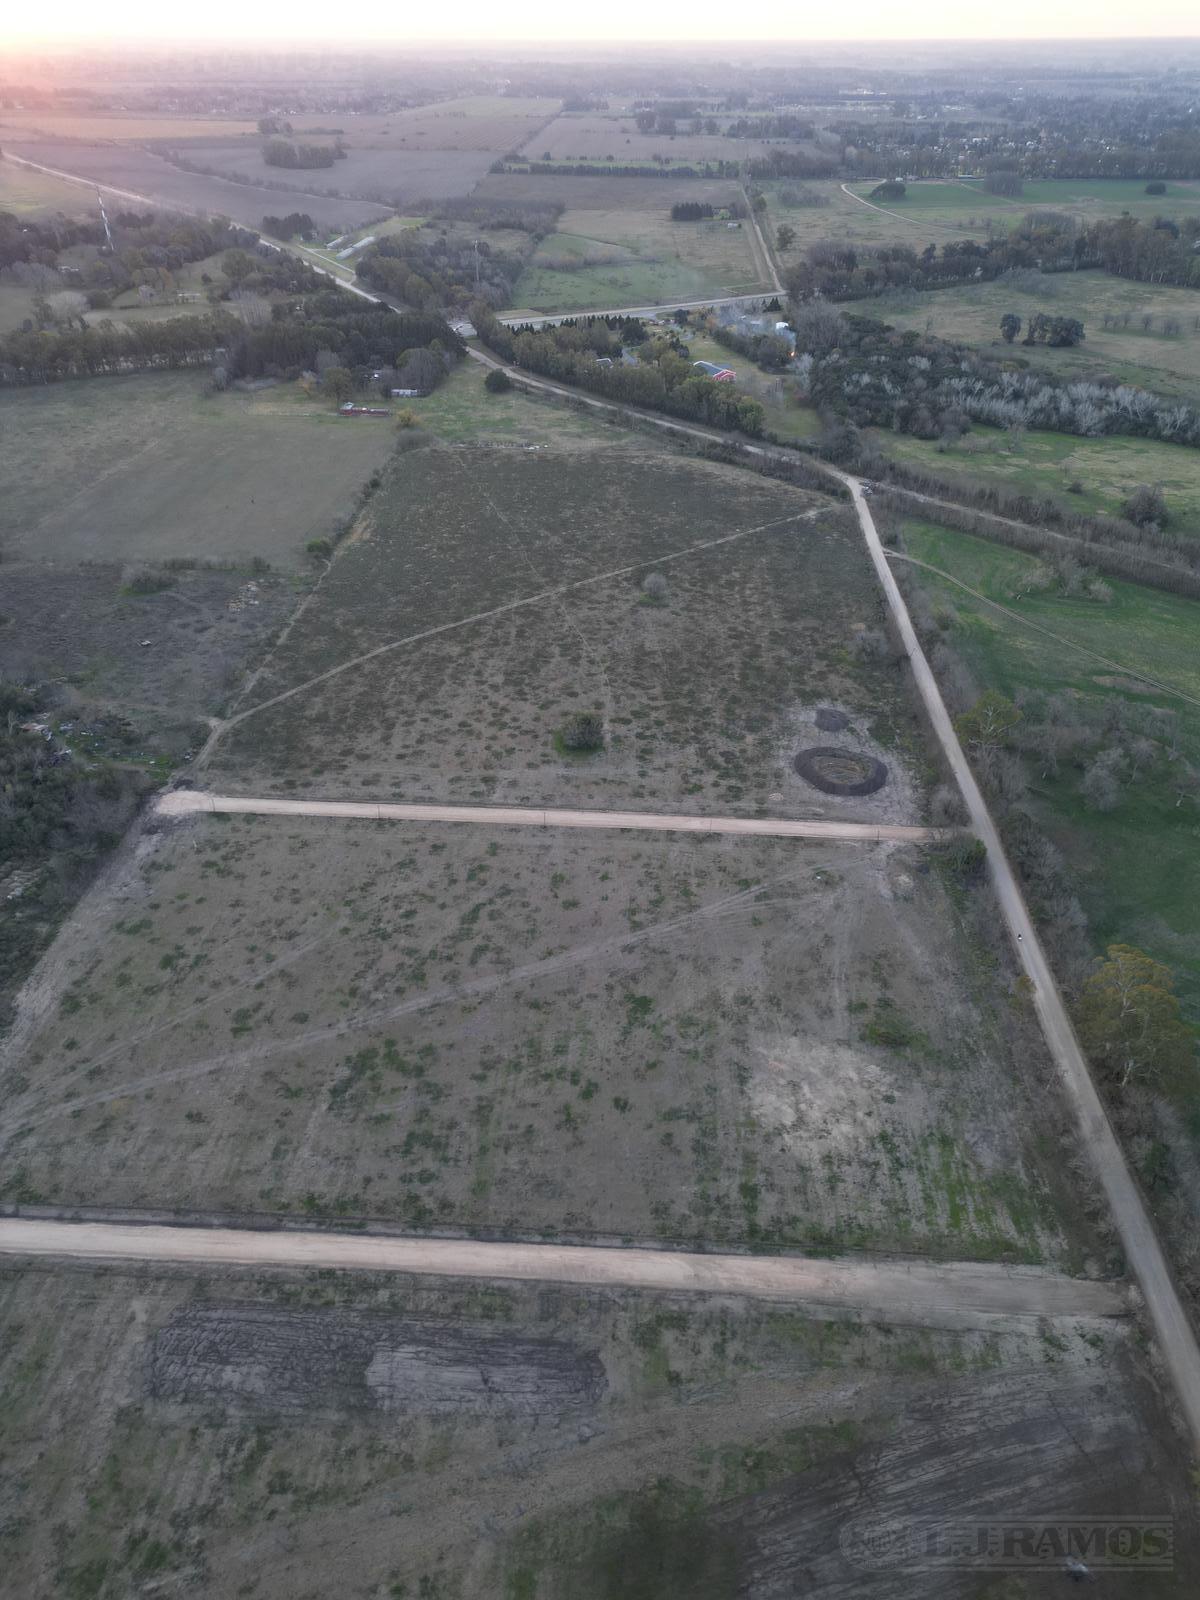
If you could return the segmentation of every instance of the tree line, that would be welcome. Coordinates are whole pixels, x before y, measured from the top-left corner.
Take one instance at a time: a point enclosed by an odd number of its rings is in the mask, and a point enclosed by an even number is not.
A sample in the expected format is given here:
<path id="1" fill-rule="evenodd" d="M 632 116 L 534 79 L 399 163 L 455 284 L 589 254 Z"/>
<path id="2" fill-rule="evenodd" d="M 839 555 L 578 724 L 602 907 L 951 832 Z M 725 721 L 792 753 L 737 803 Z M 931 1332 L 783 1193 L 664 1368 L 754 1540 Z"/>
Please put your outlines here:
<path id="1" fill-rule="evenodd" d="M 758 437 L 765 431 L 762 404 L 739 393 L 733 385 L 717 383 L 694 372 L 687 348 L 672 336 L 652 337 L 638 318 L 593 317 L 538 329 L 527 326 L 511 329 L 499 322 L 487 306 L 474 307 L 471 317 L 483 342 L 503 359 L 522 369 L 584 388 L 617 402 L 657 410 L 685 419 Z M 637 354 L 631 365 L 622 358 L 626 349 Z"/>
<path id="2" fill-rule="evenodd" d="M 347 153 L 339 140 L 333 145 L 322 145 L 294 143 L 284 138 L 273 137 L 267 140 L 262 151 L 263 160 L 267 165 L 280 168 L 306 170 L 332 167 L 338 159 L 347 159 Z"/>

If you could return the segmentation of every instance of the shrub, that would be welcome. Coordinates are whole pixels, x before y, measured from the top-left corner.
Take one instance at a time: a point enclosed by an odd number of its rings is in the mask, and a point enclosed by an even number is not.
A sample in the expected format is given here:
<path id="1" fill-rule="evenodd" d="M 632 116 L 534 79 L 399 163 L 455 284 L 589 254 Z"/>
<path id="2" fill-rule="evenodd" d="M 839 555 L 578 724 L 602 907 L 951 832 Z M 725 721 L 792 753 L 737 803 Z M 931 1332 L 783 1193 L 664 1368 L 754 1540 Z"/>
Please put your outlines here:
<path id="1" fill-rule="evenodd" d="M 1152 180 L 1145 185 L 1144 192 L 1149 195 L 1164 195 L 1166 192 L 1166 183 L 1161 180 Z"/>
<path id="2" fill-rule="evenodd" d="M 648 605 L 663 606 L 667 603 L 668 591 L 668 581 L 662 573 L 652 573 L 647 576 L 642 585 L 643 593 L 643 602 Z"/>
<path id="3" fill-rule="evenodd" d="M 508 392 L 513 387 L 511 378 L 507 372 L 499 368 L 490 369 L 484 379 L 484 387 L 487 392 L 495 394 Z"/>
<path id="4" fill-rule="evenodd" d="M 560 731 L 558 742 L 564 750 L 573 753 L 590 753 L 602 749 L 605 743 L 603 718 L 596 712 L 578 712 L 571 716 Z"/>
<path id="5" fill-rule="evenodd" d="M 410 408 L 404 408 L 396 415 L 395 424 L 397 430 L 405 430 L 414 428 L 418 426 L 418 418 L 415 412 Z"/>
<path id="6" fill-rule="evenodd" d="M 168 573 L 143 570 L 134 574 L 129 580 L 126 586 L 127 593 L 134 595 L 149 595 L 169 589 L 173 586 L 174 580 Z"/>

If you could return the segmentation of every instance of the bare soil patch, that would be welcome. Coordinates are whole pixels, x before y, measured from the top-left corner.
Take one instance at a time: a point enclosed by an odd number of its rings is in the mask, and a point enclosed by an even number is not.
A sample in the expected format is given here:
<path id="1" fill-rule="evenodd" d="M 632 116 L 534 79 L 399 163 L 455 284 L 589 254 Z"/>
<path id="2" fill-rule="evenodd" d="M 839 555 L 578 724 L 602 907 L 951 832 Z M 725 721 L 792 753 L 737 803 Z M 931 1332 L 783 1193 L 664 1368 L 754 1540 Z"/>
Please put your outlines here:
<path id="1" fill-rule="evenodd" d="M 814 1322 L 795 1310 L 672 1296 L 361 1278 L 330 1273 L 144 1272 L 8 1267 L 0 1275 L 0 1388 L 6 1417 L 4 1563 L 12 1592 L 122 1594 L 164 1585 L 227 1596 L 252 1583 L 263 1600 L 380 1591 L 480 1600 L 527 1595 L 625 1600 L 632 1591 L 678 1600 L 768 1600 L 793 1585 L 798 1566 L 817 1600 L 886 1593 L 890 1600 L 957 1600 L 987 1574 L 864 1568 L 853 1528 L 908 1517 L 1039 1519 L 1066 1504 L 1099 1516 L 1176 1518 L 1176 1570 L 1139 1575 L 1139 1592 L 1153 1600 L 1185 1600 L 1199 1554 L 1186 1464 L 1173 1453 L 1171 1427 L 1131 1341 L 1118 1330 L 1062 1323 L 1038 1336 L 918 1333 L 852 1322 Z M 372 1394 L 369 1375 L 379 1349 L 403 1352 L 390 1389 Z M 1057 1569 L 1024 1580 L 1028 1600 L 1059 1594 L 1064 1575 Z M 251 1330 L 266 1356 L 256 1370 Z"/>

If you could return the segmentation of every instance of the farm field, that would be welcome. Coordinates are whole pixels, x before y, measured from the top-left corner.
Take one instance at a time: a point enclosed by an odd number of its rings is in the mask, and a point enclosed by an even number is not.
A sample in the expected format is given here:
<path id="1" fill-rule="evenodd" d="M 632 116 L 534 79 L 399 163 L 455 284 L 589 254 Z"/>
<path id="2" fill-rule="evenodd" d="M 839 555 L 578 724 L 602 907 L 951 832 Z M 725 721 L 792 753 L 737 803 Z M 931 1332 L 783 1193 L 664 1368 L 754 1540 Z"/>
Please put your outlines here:
<path id="1" fill-rule="evenodd" d="M 579 450 L 571 440 L 540 450 L 427 447 L 397 455 L 351 542 L 322 582 L 321 604 L 307 611 L 263 669 L 239 710 L 264 706 L 228 732 L 214 752 L 210 780 L 242 792 L 342 789 L 408 799 L 469 800 L 825 815 L 831 802 L 789 772 L 796 738 L 824 698 L 847 708 L 865 752 L 894 747 L 901 756 L 892 781 L 867 799 L 836 802 L 840 814 L 904 821 L 919 801 L 901 754 L 914 723 L 891 672 L 856 659 L 856 633 L 877 624 L 879 604 L 867 562 L 848 519 L 825 500 L 726 468 L 689 461 L 620 434 L 597 433 L 595 446 Z M 609 727 L 608 749 L 586 760 L 560 753 L 555 733 L 572 712 L 595 708 Z M 641 581 L 663 561 L 668 603 L 646 606 Z M 411 634 L 417 639 L 316 684 L 329 669 Z M 277 705 L 275 696 L 307 684 Z"/>
<path id="2" fill-rule="evenodd" d="M 393 440 L 389 424 L 350 423 L 332 414 L 326 401 L 301 401 L 295 388 L 207 396 L 204 374 L 180 373 L 83 380 L 0 394 L 0 535 L 8 559 L 160 563 L 172 557 L 247 565 L 257 556 L 290 571 L 304 568 L 306 541 L 330 534 L 333 524 L 351 510 L 356 490 L 389 453 Z M 56 461 L 53 475 L 42 470 L 50 449 Z"/>
<path id="3" fill-rule="evenodd" d="M 1123 787 L 1121 802 L 1111 813 L 1086 808 L 1078 791 L 1079 773 L 1068 767 L 1058 779 L 1045 778 L 1035 787 L 1036 806 L 1071 865 L 1099 947 L 1116 940 L 1144 947 L 1179 973 L 1180 990 L 1193 1017 L 1200 1016 L 1200 910 L 1191 882 L 1196 840 L 1195 808 L 1178 805 L 1166 763 L 1160 761 L 1136 783 Z M 1200 608 L 1195 601 L 1108 579 L 1114 597 L 1108 605 L 1044 594 L 1015 594 L 1017 579 L 1036 563 L 1027 554 L 927 523 L 905 520 L 905 547 L 914 555 L 1068 640 L 1200 699 Z M 1164 740 L 1172 722 L 1177 729 L 1183 759 L 1200 763 L 1200 707 L 1117 673 L 1069 647 L 1007 619 L 929 572 L 919 578 L 954 620 L 951 638 L 982 684 L 1011 696 L 1019 691 L 1065 692 L 1092 708 L 1120 698 L 1145 708 L 1145 731 Z"/>
<path id="4" fill-rule="evenodd" d="M 294 191 L 340 196 L 400 209 L 411 208 L 427 201 L 465 196 L 472 190 L 494 159 L 489 150 L 383 147 L 361 148 L 354 142 L 347 144 L 347 156 L 327 168 L 299 170 L 269 166 L 263 159 L 260 139 L 231 142 L 192 141 L 169 152 L 164 145 L 160 148 L 165 159 L 176 153 L 188 162 L 243 185 L 270 186 L 282 194 Z M 317 216 L 309 205 L 302 208 Z"/>
<path id="5" fill-rule="evenodd" d="M 879 1572 L 843 1532 L 969 1504 L 983 1517 L 1040 1517 L 1048 1496 L 1116 1515 L 1176 1518 L 1176 1573 L 1139 1573 L 1138 1590 L 1150 1600 L 1183 1600 L 1196 1554 L 1187 1477 L 1134 1341 L 1120 1329 L 1070 1322 L 1036 1332 L 937 1332 L 814 1319 L 788 1307 L 564 1288 L 321 1274 L 64 1269 L 53 1274 L 13 1262 L 0 1277 L 0 1367 L 12 1511 L 2 1535 L 6 1566 L 19 1593 L 130 1591 L 152 1584 L 231 1595 L 251 1585 L 262 1600 L 309 1600 L 335 1592 L 516 1600 L 726 1599 L 733 1592 L 775 1593 L 791 1576 L 800 1543 L 811 1593 L 828 1597 L 876 1586 Z M 886 1591 L 897 1600 L 960 1600 L 964 1574 L 889 1569 Z M 1062 1585 L 1060 1572 L 1030 1575 L 1025 1594 L 1043 1600 Z"/>
<path id="6" fill-rule="evenodd" d="M 1091 271 L 1074 274 L 1018 274 L 1009 279 L 927 293 L 901 291 L 844 305 L 843 310 L 922 332 L 929 330 L 941 338 L 973 344 L 1005 359 L 1028 360 L 1032 366 L 1066 379 L 1092 378 L 1109 373 L 1127 382 L 1182 398 L 1193 396 L 1200 381 L 1200 304 L 1193 290 L 1135 283 L 1104 273 Z M 999 336 L 1000 317 L 1012 311 L 1026 323 L 1039 312 L 1079 317 L 1086 329 L 1085 343 L 1072 348 L 1005 346 Z M 1181 325 L 1178 335 L 1166 331 L 1172 317 Z"/>
<path id="7" fill-rule="evenodd" d="M 575 178 L 531 178 L 509 175 L 484 179 L 477 193 L 500 199 L 530 197 L 565 200 L 568 208 L 558 221 L 558 231 L 545 239 L 516 285 L 513 302 L 522 310 L 619 307 L 752 292 L 770 287 L 758 276 L 747 228 L 731 229 L 721 222 L 675 223 L 668 214 L 676 195 L 669 185 L 641 179 Z M 725 207 L 737 193 L 733 184 L 696 182 L 688 185 L 687 196 Z"/>
<path id="8" fill-rule="evenodd" d="M 484 370 L 472 360 L 461 361 L 431 395 L 402 401 L 402 408 L 412 413 L 422 430 L 445 442 L 489 448 L 498 445 L 510 447 L 558 445 L 577 449 L 606 448 L 613 442 L 593 418 L 516 387 L 503 394 L 491 394 L 484 387 Z"/>
<path id="9" fill-rule="evenodd" d="M 517 147 L 556 115 L 562 102 L 549 98 L 482 95 L 459 97 L 409 109 L 366 115 L 338 113 L 336 117 L 323 119 L 343 129 L 347 144 L 359 148 L 444 151 L 473 151 L 500 154 Z"/>
<path id="10" fill-rule="evenodd" d="M 824 1251 L 858 1248 L 1067 1265 L 1105 1256 L 1062 1180 L 1062 1146 L 1044 1116 L 1045 1069 L 1033 1019 L 996 1000 L 994 960 L 915 848 L 430 825 L 200 817 L 150 839 L 60 954 L 61 984 L 18 1024 L 10 1050 L 4 1199 L 359 1217 L 478 1232 L 753 1244 Z"/>
<path id="11" fill-rule="evenodd" d="M 1086 438 L 1047 431 L 1029 430 L 1015 444 L 1003 430 L 979 426 L 948 450 L 939 451 L 936 442 L 880 431 L 875 436 L 884 453 L 927 469 L 948 484 L 958 481 L 986 482 L 1051 499 L 1070 512 L 1117 514 L 1131 490 L 1140 484 L 1158 484 L 1163 488 L 1170 516 L 1169 532 L 1191 538 L 1200 536 L 1200 454 L 1186 447 L 1121 436 Z M 1071 483 L 1079 484 L 1079 492 L 1069 492 Z"/>
<path id="12" fill-rule="evenodd" d="M 126 141 L 138 143 L 154 140 L 173 139 L 187 140 L 257 134 L 255 120 L 187 116 L 59 113 L 45 109 L 25 110 L 7 108 L 0 112 L 0 141 L 7 142 L 42 137 L 89 141 Z"/>
<path id="13" fill-rule="evenodd" d="M 379 215 L 379 204 L 326 195 L 319 192 L 248 186 L 184 171 L 158 155 L 133 146 L 62 141 L 32 140 L 13 145 L 13 153 L 88 181 L 144 198 L 155 207 L 226 217 L 248 228 L 260 228 L 263 216 L 294 208 L 308 212 L 321 227 L 334 231 L 365 225 Z"/>
<path id="14" fill-rule="evenodd" d="M 528 143 L 522 154 L 526 159 L 650 165 L 658 155 L 673 162 L 738 161 L 764 157 L 772 146 L 763 141 L 727 138 L 721 134 L 641 134 L 633 116 L 596 112 L 562 114 Z"/>

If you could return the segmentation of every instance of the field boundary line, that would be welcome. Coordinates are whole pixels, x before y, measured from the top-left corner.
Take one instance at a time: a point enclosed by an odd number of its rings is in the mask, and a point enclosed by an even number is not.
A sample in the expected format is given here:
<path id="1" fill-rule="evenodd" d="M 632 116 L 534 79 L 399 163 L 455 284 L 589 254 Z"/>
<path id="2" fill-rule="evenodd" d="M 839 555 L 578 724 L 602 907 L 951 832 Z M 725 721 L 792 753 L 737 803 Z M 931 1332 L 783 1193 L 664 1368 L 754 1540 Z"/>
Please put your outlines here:
<path id="1" fill-rule="evenodd" d="M 1103 655 L 992 599 L 941 568 L 906 553 L 889 549 L 885 551 L 889 560 L 899 560 L 935 574 L 1006 617 L 1127 676 L 1152 687 L 1168 695 L 1179 698 L 1193 705 L 1200 706 L 1200 697 L 1196 697 Z"/>

